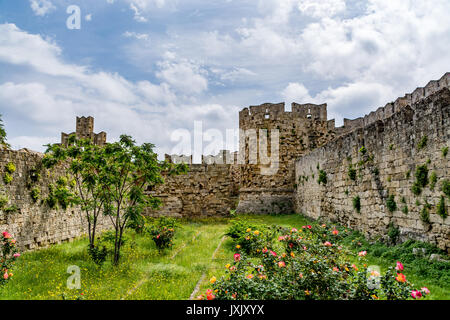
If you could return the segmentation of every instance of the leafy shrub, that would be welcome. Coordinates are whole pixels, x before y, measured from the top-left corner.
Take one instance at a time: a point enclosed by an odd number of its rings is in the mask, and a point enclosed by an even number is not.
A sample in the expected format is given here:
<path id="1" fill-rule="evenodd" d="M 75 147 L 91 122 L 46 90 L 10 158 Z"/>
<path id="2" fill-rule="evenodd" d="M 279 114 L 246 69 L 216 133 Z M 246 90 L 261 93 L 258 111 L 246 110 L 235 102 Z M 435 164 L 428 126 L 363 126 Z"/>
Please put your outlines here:
<path id="1" fill-rule="evenodd" d="M 428 141 L 428 137 L 425 135 L 424 135 L 419 142 L 417 146 L 417 149 L 420 150 L 426 147 Z"/>
<path id="2" fill-rule="evenodd" d="M 301 229 L 282 230 L 279 239 L 282 249 L 271 247 L 264 248 L 256 258 L 249 259 L 247 255 L 240 253 L 234 254 L 233 261 L 226 265 L 226 275 L 219 279 L 211 278 L 212 289 L 208 289 L 200 298 L 224 300 L 318 300 L 373 300 L 381 298 L 392 300 L 410 298 L 413 287 L 407 280 L 403 273 L 403 265 L 399 268 L 397 263 L 397 273 L 392 266 L 384 276 L 368 270 L 364 258 L 365 252 L 360 256 L 358 265 L 346 261 L 345 254 L 350 254 L 347 250 L 332 242 L 323 240 L 328 230 L 309 226 Z M 381 280 L 379 287 L 373 285 L 377 278 Z"/>
<path id="3" fill-rule="evenodd" d="M 9 198 L 5 195 L 0 195 L 0 210 L 4 209 L 6 205 L 9 201 Z"/>
<path id="4" fill-rule="evenodd" d="M 388 229 L 388 236 L 394 245 L 395 244 L 396 244 L 398 240 L 400 233 L 399 229 L 392 223 L 390 223 Z"/>
<path id="5" fill-rule="evenodd" d="M 390 212 L 394 212 L 397 208 L 394 195 L 389 195 L 387 199 L 386 204 L 387 207 Z"/>
<path id="6" fill-rule="evenodd" d="M 447 156 L 449 148 L 447 147 L 449 146 L 446 146 L 441 149 L 442 155 L 442 157 L 446 158 L 445 157 Z"/>
<path id="7" fill-rule="evenodd" d="M 431 174 L 430 179 L 430 190 L 432 190 L 433 191 L 437 182 L 437 176 L 436 172 L 433 171 Z"/>
<path id="8" fill-rule="evenodd" d="M 408 212 L 409 210 L 407 205 L 405 205 L 402 207 L 402 211 L 404 214 L 408 214 Z"/>
<path id="9" fill-rule="evenodd" d="M 15 167 L 14 163 L 10 162 L 6 165 L 6 172 L 10 173 L 8 174 L 13 174 L 16 170 L 16 165 Z"/>
<path id="10" fill-rule="evenodd" d="M 411 190 L 413 193 L 413 194 L 417 196 L 421 194 L 422 190 L 422 189 L 418 183 L 416 182 L 414 182 L 411 188 Z"/>
<path id="11" fill-rule="evenodd" d="M 108 253 L 108 251 L 105 245 L 101 246 L 95 246 L 91 247 L 89 244 L 88 249 L 88 251 L 89 255 L 96 265 L 102 266 L 103 264 L 106 260 Z"/>
<path id="12" fill-rule="evenodd" d="M 12 205 L 2 210 L 7 214 L 10 214 L 15 213 L 19 211 L 19 209 L 16 204 Z"/>
<path id="13" fill-rule="evenodd" d="M 421 188 L 425 187 L 428 183 L 429 182 L 428 177 L 428 169 L 426 164 L 423 165 L 419 166 L 418 166 L 415 173 L 416 181 Z"/>
<path id="14" fill-rule="evenodd" d="M 40 197 L 40 189 L 36 187 L 32 189 L 30 193 L 31 197 L 32 198 L 34 202 L 38 202 L 37 201 Z"/>
<path id="15" fill-rule="evenodd" d="M 446 180 L 444 180 L 443 182 L 442 180 L 442 185 L 441 189 L 444 194 L 448 197 L 450 198 L 450 181 Z"/>
<path id="16" fill-rule="evenodd" d="M 355 181 L 356 179 L 356 169 L 353 168 L 351 164 L 350 164 L 348 168 L 348 175 L 351 180 Z"/>
<path id="17" fill-rule="evenodd" d="M 429 215 L 429 211 L 427 206 L 424 206 L 424 207 L 421 212 L 420 215 L 421 221 L 423 221 L 425 223 L 430 223 Z"/>
<path id="18" fill-rule="evenodd" d="M 232 224 L 228 229 L 226 235 L 231 237 L 236 248 L 240 252 L 242 252 L 248 255 L 253 255 L 262 251 L 265 246 L 269 245 L 269 244 L 275 236 L 276 230 L 268 226 L 260 224 L 254 224 L 249 222 L 245 220 L 235 220 Z"/>
<path id="19" fill-rule="evenodd" d="M 172 246 L 172 240 L 174 236 L 174 229 L 172 228 L 153 226 L 149 231 L 149 233 L 152 239 L 155 243 L 155 244 L 160 251 L 164 249 L 168 248 Z"/>
<path id="20" fill-rule="evenodd" d="M 353 207 L 359 214 L 361 210 L 361 205 L 360 198 L 358 195 L 356 196 L 352 199 L 353 205 Z"/>
<path id="21" fill-rule="evenodd" d="M 323 170 L 319 170 L 319 174 L 318 181 L 319 184 L 323 183 L 324 185 L 327 184 L 327 175 L 325 171 Z"/>
<path id="22" fill-rule="evenodd" d="M 444 220 L 448 215 L 448 214 L 445 203 L 445 199 L 444 196 L 441 196 L 441 198 L 437 206 L 437 214 L 441 216 Z"/>
<path id="23" fill-rule="evenodd" d="M 20 255 L 17 251 L 16 242 L 7 231 L 4 231 L 0 237 L 1 243 L 0 269 L 1 274 L 0 277 L 0 285 L 3 285 L 10 281 L 13 276 L 12 270 L 15 262 Z"/>
<path id="24" fill-rule="evenodd" d="M 5 176 L 4 174 L 3 180 L 5 184 L 9 184 L 11 183 L 13 179 L 11 175 L 9 173 L 5 173 Z"/>
<path id="25" fill-rule="evenodd" d="M 365 155 L 367 151 L 367 150 L 363 145 L 359 150 L 359 152 L 363 155 Z"/>

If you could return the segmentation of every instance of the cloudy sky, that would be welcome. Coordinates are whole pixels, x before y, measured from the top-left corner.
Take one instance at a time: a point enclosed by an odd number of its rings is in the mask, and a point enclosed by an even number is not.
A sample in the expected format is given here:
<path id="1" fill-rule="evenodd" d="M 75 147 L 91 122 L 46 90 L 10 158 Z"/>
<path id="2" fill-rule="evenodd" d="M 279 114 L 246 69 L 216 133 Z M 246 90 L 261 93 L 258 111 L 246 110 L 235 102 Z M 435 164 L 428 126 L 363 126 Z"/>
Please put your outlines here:
<path id="1" fill-rule="evenodd" d="M 27 148 L 43 151 L 43 144 L 59 141 L 61 131 L 70 132 L 74 131 L 76 115 L 95 116 L 95 131 L 107 131 L 110 142 L 123 133 L 131 134 L 138 142 L 153 142 L 160 153 L 171 152 L 176 144 L 170 137 L 178 129 L 192 130 L 195 121 L 203 121 L 203 130 L 212 129 L 224 130 L 238 128 L 238 111 L 247 106 L 269 102 L 328 103 L 329 118 L 335 118 L 339 126 L 343 119 L 361 116 L 450 71 L 450 0 L 371 0 L 365 1 L 343 0 L 17 0 L 0 0 L 0 109 L 8 134 L 8 140 L 14 148 Z M 69 29 L 66 22 L 70 15 L 67 10 L 72 4 L 80 7 L 81 29 Z"/>

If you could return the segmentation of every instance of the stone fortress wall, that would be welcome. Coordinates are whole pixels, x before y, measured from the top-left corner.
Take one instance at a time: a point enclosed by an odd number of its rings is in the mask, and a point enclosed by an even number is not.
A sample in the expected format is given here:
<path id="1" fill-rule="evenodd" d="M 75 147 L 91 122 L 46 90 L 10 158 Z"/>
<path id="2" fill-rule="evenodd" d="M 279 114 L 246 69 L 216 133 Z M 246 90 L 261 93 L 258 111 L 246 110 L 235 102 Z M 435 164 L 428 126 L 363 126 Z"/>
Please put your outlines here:
<path id="1" fill-rule="evenodd" d="M 421 88 L 363 118 L 346 122 L 349 132 L 340 136 L 297 160 L 295 164 L 296 179 L 298 186 L 295 195 L 295 210 L 315 219 L 320 217 L 338 222 L 351 228 L 359 230 L 370 237 L 385 236 L 390 224 L 398 228 L 403 239 L 413 238 L 433 243 L 450 252 L 450 218 L 444 219 L 436 213 L 437 205 L 443 195 L 441 188 L 442 181 L 450 179 L 450 156 L 443 157 L 442 149 L 450 145 L 450 75 L 448 72 L 439 81 L 431 81 L 425 88 Z M 416 167 L 427 164 L 429 179 L 433 173 L 438 177 L 433 189 L 429 184 L 417 197 L 411 190 L 415 177 Z M 397 209 L 392 212 L 387 208 L 387 197 L 394 195 Z M 317 180 L 320 169 L 327 174 L 327 184 L 319 184 Z M 420 215 L 425 206 L 428 206 L 430 221 L 425 223 Z M 361 213 L 355 210 L 353 203 L 355 197 L 360 197 Z M 356 171 L 356 179 L 352 180 L 349 176 L 349 166 Z M 426 145 L 421 148 L 417 145 L 424 137 L 428 138 Z M 446 197 L 446 210 L 450 211 L 450 199 Z M 364 146 L 367 151 L 365 156 L 359 150 Z"/>
<path id="2" fill-rule="evenodd" d="M 0 194 L 7 197 L 9 201 L 0 212 L 0 232 L 7 231 L 12 234 L 21 250 L 33 249 L 71 240 L 87 233 L 87 227 L 80 208 L 76 207 L 64 209 L 51 209 L 41 201 L 49 195 L 49 184 L 54 184 L 58 178 L 66 174 L 65 166 L 61 166 L 48 170 L 41 168 L 41 161 L 44 154 L 24 149 L 18 150 L 0 150 Z M 10 183 L 5 183 L 4 178 L 6 171 L 6 167 L 9 163 L 13 163 L 17 169 L 11 175 L 13 179 Z M 110 220 L 104 216 L 99 218 L 99 231 L 110 227 Z M 40 195 L 36 202 L 32 199 L 31 192 L 34 187 L 40 190 Z M 13 212 L 4 210 L 13 206 L 17 206 L 17 210 Z M 39 174 L 39 179 L 32 179 Z"/>
<path id="3" fill-rule="evenodd" d="M 224 151 L 215 156 L 203 156 L 202 164 L 192 164 L 192 156 L 165 156 L 168 161 L 188 163 L 190 169 L 187 175 L 167 177 L 164 185 L 148 191 L 163 200 L 163 207 L 157 212 L 149 211 L 148 215 L 166 215 L 187 217 L 226 216 L 234 209 L 239 213 L 302 213 L 314 218 L 322 217 L 339 221 L 373 236 L 386 234 L 386 226 L 391 222 L 398 226 L 404 237 L 411 236 L 436 243 L 443 248 L 449 247 L 448 219 L 442 222 L 431 212 L 429 226 L 424 226 L 416 219 L 425 201 L 435 206 L 439 196 L 438 185 L 434 191 L 425 188 L 419 200 L 423 204 L 415 206 L 416 199 L 409 192 L 416 166 L 430 160 L 429 169 L 438 175 L 438 184 L 450 174 L 448 158 L 440 158 L 440 149 L 450 141 L 449 102 L 450 73 L 446 73 L 440 80 L 434 81 L 364 117 L 353 120 L 345 119 L 343 127 L 335 127 L 335 120 L 327 120 L 327 105 L 303 104 L 292 103 L 292 111 L 285 111 L 285 103 L 273 104 L 268 103 L 243 109 L 239 114 L 239 128 L 248 133 L 254 130 L 255 135 L 240 135 L 240 153 Z M 27 151 L 0 150 L 0 167 L 3 172 L 8 162 L 13 162 L 17 168 L 10 185 L 0 182 L 2 190 L 19 209 L 19 213 L 6 213 L 0 210 L 0 229 L 9 231 L 26 250 L 71 239 L 85 234 L 79 209 L 51 210 L 33 201 L 28 187 L 30 170 L 39 165 L 42 154 Z M 251 164 L 249 145 L 251 139 L 261 140 L 262 135 L 266 135 L 270 152 L 279 152 L 279 157 L 268 164 Z M 77 117 L 76 136 L 89 138 L 99 145 L 106 144 L 106 133 L 94 134 L 94 118 Z M 358 150 L 363 144 L 374 159 L 357 173 L 363 177 L 353 183 L 346 178 L 349 156 L 354 168 L 360 160 Z M 388 194 L 394 194 L 398 207 L 403 206 L 399 199 L 404 196 L 410 212 L 406 215 L 398 210 L 392 213 L 386 211 L 385 200 Z M 44 174 L 39 185 L 42 192 L 41 198 L 46 197 L 48 185 L 65 172 L 61 168 Z M 361 197 L 361 215 L 354 214 L 351 202 L 355 194 Z M 428 146 L 418 153 L 414 147 L 424 134 L 428 136 Z M 317 164 L 327 173 L 328 181 L 327 185 L 319 185 Z M 273 132 L 279 133 L 278 147 L 270 145 Z M 380 172 L 376 178 L 370 173 L 376 166 Z M 62 132 L 62 144 L 66 143 L 69 135 Z M 109 224 L 106 220 L 101 223 L 101 228 L 108 228 Z M 271 167 L 278 168 L 271 174 L 266 174 Z M 402 179 L 409 170 L 410 179 Z"/>

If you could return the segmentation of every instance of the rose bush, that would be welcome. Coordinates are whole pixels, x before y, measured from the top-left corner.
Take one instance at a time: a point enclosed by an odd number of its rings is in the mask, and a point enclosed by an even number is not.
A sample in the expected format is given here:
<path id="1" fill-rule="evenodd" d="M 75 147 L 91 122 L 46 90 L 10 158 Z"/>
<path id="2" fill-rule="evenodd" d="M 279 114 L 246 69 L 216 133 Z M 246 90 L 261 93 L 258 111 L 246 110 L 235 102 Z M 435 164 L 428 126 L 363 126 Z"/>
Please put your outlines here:
<path id="1" fill-rule="evenodd" d="M 0 285 L 3 285 L 9 281 L 13 276 L 12 270 L 15 262 L 20 255 L 17 251 L 16 244 L 16 240 L 12 238 L 12 236 L 6 231 L 4 231 L 1 236 L 1 246 L 2 244 L 1 252 L 0 263 L 1 270 Z"/>
<path id="2" fill-rule="evenodd" d="M 399 262 L 382 276 L 378 272 L 369 270 L 365 262 L 367 251 L 354 253 L 339 244 L 339 239 L 346 231 L 328 227 L 324 225 L 308 225 L 298 229 L 294 228 L 290 229 L 280 228 L 277 242 L 267 243 L 253 258 L 243 250 L 233 255 L 235 260 L 226 265 L 226 275 L 220 279 L 215 278 L 211 283 L 213 287 L 202 298 L 232 300 L 236 299 L 281 300 L 297 299 L 302 300 L 310 299 L 331 300 L 363 300 L 420 298 L 430 292 L 425 288 L 416 291 L 406 279 L 403 265 Z M 379 279 L 379 285 L 373 285 L 375 279 Z"/>

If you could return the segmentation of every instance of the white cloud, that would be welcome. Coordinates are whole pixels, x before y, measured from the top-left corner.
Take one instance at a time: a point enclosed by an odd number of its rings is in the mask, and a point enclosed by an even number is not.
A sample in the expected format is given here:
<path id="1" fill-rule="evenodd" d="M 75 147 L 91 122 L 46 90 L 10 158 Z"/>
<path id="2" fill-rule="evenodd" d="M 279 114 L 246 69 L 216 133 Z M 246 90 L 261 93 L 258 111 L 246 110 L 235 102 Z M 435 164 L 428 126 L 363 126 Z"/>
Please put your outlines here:
<path id="1" fill-rule="evenodd" d="M 321 18 L 334 16 L 345 11 L 346 5 L 344 0 L 323 0 L 319 1 L 311 0 L 302 0 L 298 2 L 298 9 L 305 15 L 311 16 L 317 18 Z"/>
<path id="2" fill-rule="evenodd" d="M 56 9 L 56 8 L 52 3 L 50 0 L 29 0 L 31 8 L 33 11 L 35 15 L 41 16 L 45 16 L 46 14 L 50 13 Z"/>
<path id="3" fill-rule="evenodd" d="M 145 33 L 139 33 L 126 31 L 126 32 L 123 33 L 123 37 L 124 36 L 128 38 L 135 38 L 139 40 L 149 40 L 149 35 Z"/>

